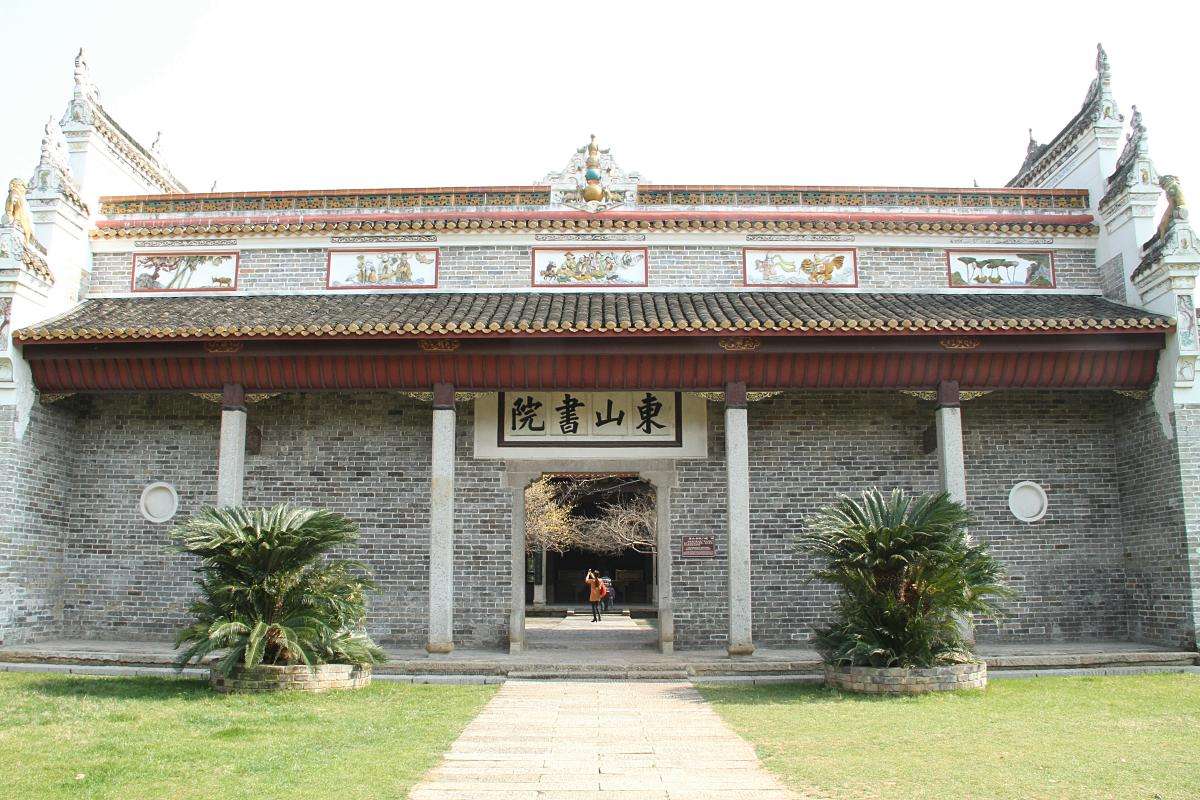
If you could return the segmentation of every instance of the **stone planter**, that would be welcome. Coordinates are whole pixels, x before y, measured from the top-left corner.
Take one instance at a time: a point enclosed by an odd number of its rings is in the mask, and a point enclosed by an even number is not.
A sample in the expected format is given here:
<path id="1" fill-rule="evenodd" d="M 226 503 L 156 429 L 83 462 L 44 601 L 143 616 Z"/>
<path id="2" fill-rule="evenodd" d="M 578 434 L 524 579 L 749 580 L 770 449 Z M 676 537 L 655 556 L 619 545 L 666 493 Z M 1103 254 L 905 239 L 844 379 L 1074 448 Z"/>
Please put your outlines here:
<path id="1" fill-rule="evenodd" d="M 983 661 L 974 663 L 950 665 L 925 669 L 824 666 L 826 686 L 852 692 L 883 694 L 917 694 L 941 691 L 952 691 L 985 688 L 987 681 L 987 666 Z"/>
<path id="2" fill-rule="evenodd" d="M 324 664 L 310 669 L 304 665 L 292 666 L 279 666 L 261 665 L 247 669 L 240 666 L 230 677 L 223 676 L 214 668 L 210 670 L 210 685 L 217 691 L 223 693 L 293 691 L 320 692 L 341 689 L 355 689 L 367 686 L 371 683 L 371 668 L 341 664 Z"/>

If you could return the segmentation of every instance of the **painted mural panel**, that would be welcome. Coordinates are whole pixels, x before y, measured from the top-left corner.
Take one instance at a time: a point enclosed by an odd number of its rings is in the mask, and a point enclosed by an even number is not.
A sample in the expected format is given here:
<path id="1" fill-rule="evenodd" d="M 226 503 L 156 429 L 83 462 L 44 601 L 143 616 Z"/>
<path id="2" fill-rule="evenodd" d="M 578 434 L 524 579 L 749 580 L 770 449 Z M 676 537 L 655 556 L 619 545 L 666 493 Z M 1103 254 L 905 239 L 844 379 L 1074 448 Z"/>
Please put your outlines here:
<path id="1" fill-rule="evenodd" d="M 647 286 L 648 251 L 644 248 L 533 248 L 532 286 L 558 287 L 567 286 L 579 287 L 596 286 Z"/>
<path id="2" fill-rule="evenodd" d="M 1030 252 L 1008 251 L 953 250 L 947 252 L 949 286 L 957 287 L 992 289 L 997 288 L 1053 288 L 1055 284 L 1053 257 L 1050 252 Z"/>
<path id="3" fill-rule="evenodd" d="M 856 250 L 852 249 L 825 250 L 806 248 L 744 248 L 743 253 L 744 284 L 749 286 L 852 287 L 857 286 Z"/>
<path id="4" fill-rule="evenodd" d="M 208 291 L 231 291 L 237 288 L 238 255 L 234 253 L 190 253 L 186 254 L 134 254 L 132 291 L 174 291 L 185 292 Z"/>
<path id="5" fill-rule="evenodd" d="M 8 350 L 8 337 L 11 320 L 12 298 L 0 298 L 0 352 L 4 352 Z"/>
<path id="6" fill-rule="evenodd" d="M 1197 343 L 1195 305 L 1192 295 L 1188 294 L 1182 294 L 1177 297 L 1177 333 L 1178 345 L 1181 352 L 1191 352 L 1197 349 Z"/>
<path id="7" fill-rule="evenodd" d="M 498 399 L 499 446 L 561 446 L 565 444 L 584 447 L 625 446 L 673 446 L 679 443 L 682 431 L 680 398 L 677 392 L 644 391 L 630 392 L 585 392 L 564 390 L 552 392 L 500 392 Z"/>
<path id="8" fill-rule="evenodd" d="M 327 287 L 333 289 L 378 288 L 435 288 L 438 283 L 438 251 L 430 247 L 398 250 L 358 250 L 330 251 L 328 260 Z"/>

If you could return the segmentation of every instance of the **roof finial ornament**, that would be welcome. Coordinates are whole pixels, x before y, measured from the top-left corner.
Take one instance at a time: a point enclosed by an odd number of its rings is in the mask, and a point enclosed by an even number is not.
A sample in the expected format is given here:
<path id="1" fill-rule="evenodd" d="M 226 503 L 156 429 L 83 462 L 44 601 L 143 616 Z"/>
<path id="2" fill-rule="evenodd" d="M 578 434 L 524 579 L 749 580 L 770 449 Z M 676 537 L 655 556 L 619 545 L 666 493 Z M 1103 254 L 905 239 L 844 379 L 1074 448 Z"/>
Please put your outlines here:
<path id="1" fill-rule="evenodd" d="M 75 59 L 74 66 L 75 96 L 80 97 L 85 97 L 99 104 L 99 94 L 97 88 L 91 79 L 89 66 L 86 59 L 85 50 L 81 47 Z"/>
<path id="2" fill-rule="evenodd" d="M 595 134 L 590 134 L 588 143 L 576 149 L 564 170 L 547 174 L 543 182 L 550 185 L 551 205 L 561 204 L 590 212 L 604 211 L 616 205 L 636 203 L 636 187 L 641 178 L 637 172 L 625 172 L 616 164 L 609 149 L 599 147 Z"/>
<path id="3" fill-rule="evenodd" d="M 1096 71 L 1098 76 L 1103 79 L 1111 79 L 1111 69 L 1108 57 L 1102 43 L 1097 43 Z"/>
<path id="4" fill-rule="evenodd" d="M 1102 45 L 1098 42 L 1095 66 L 1096 75 L 1089 88 L 1088 94 L 1083 105 L 1084 109 L 1091 109 L 1089 116 L 1092 122 L 1101 122 L 1110 127 L 1119 127 L 1124 119 L 1123 115 L 1118 111 L 1111 90 L 1111 68 L 1108 56 Z"/>
<path id="5" fill-rule="evenodd" d="M 591 133 L 589 143 L 586 148 L 585 172 L 584 176 L 586 184 L 582 191 L 582 196 L 585 201 L 592 202 L 597 202 L 608 199 L 608 192 L 601 184 L 602 175 L 600 171 L 601 164 L 600 157 L 600 150 L 597 144 L 595 135 Z"/>
<path id="6" fill-rule="evenodd" d="M 1147 129 L 1144 123 L 1142 115 L 1135 104 L 1131 108 L 1132 113 L 1130 127 L 1123 150 L 1118 159 L 1118 165 L 1122 166 L 1137 156 L 1148 157 L 1148 140 Z"/>

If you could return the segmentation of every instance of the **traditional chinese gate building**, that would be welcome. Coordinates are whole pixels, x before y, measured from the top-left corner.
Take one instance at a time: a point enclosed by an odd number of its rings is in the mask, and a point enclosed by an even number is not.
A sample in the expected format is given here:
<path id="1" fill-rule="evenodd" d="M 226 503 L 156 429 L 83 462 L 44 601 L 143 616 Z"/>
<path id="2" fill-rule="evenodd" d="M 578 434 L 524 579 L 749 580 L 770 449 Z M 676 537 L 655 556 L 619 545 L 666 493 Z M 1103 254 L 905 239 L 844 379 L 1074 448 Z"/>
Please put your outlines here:
<path id="1" fill-rule="evenodd" d="M 344 511 L 362 526 L 360 553 L 381 583 L 368 624 L 381 641 L 425 644 L 430 651 L 523 644 L 526 586 L 523 487 L 545 472 L 636 474 L 653 485 L 659 514 L 653 585 L 663 648 L 725 646 L 733 653 L 803 642 L 834 601 L 791 542 L 809 515 L 838 496 L 874 487 L 948 491 L 978 514 L 976 533 L 1005 560 L 1019 594 L 1009 619 L 980 624 L 978 637 L 994 641 L 1134 640 L 1175 646 L 1195 644 L 1200 598 L 1200 407 L 1195 384 L 1194 280 L 1200 259 L 1176 182 L 1155 170 L 1140 113 L 1125 121 L 1112 96 L 1104 52 L 1082 109 L 1048 145 L 1033 142 L 1017 176 L 1003 189 L 654 185 L 624 171 L 593 141 L 542 182 L 525 186 L 192 194 L 108 116 L 81 57 L 66 116 L 46 126 L 41 155 L 23 202 L 33 225 L 8 217 L 0 231 L 0 294 L 5 323 L 0 341 L 0 519 L 0 637 L 11 643 L 55 636 L 164 637 L 182 622 L 192 577 L 185 558 L 165 551 L 171 523 L 207 504 L 298 502 Z M 1170 203 L 1160 226 L 1154 213 L 1163 185 Z"/>

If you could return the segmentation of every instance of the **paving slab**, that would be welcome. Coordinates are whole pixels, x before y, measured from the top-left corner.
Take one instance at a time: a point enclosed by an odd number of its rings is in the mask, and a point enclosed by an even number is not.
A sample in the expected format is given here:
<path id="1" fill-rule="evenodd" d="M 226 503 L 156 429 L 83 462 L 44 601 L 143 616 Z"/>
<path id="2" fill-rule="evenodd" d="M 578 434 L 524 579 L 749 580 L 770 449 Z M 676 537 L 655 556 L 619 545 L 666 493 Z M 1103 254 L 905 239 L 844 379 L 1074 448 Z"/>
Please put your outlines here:
<path id="1" fill-rule="evenodd" d="M 800 800 L 763 767 L 752 747 L 729 728 L 691 685 L 685 682 L 565 681 L 523 681 L 510 679 L 456 740 L 441 762 L 410 794 L 410 800 L 451 800 L 468 795 L 485 800 L 534 797 L 538 800 L 621 798 L 628 800 Z"/>

